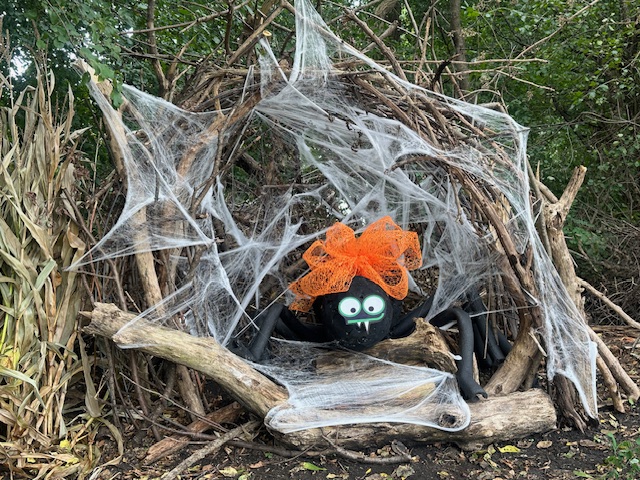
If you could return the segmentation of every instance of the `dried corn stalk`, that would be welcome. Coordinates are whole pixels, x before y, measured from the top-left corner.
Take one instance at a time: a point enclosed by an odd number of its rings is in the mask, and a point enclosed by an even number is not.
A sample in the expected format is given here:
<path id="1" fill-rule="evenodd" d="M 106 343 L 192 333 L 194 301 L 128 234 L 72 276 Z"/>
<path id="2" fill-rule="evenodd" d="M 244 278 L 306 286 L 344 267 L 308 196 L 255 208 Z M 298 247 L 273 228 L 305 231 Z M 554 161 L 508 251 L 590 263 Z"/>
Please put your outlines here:
<path id="1" fill-rule="evenodd" d="M 7 426 L 2 432 L 2 451 L 12 471 L 33 478 L 34 473 L 76 477 L 96 460 L 87 443 L 92 426 L 102 416 L 90 374 L 90 364 L 78 335 L 77 313 L 81 307 L 80 275 L 76 272 L 68 272 L 64 269 L 84 253 L 86 245 L 78 238 L 76 223 L 64 212 L 73 212 L 69 202 L 74 202 L 77 181 L 75 166 L 82 156 L 77 147 L 83 130 L 73 130 L 73 95 L 69 90 L 67 107 L 60 114 L 52 101 L 55 82 L 54 76 L 38 70 L 36 87 L 29 87 L 11 99 L 9 105 L 0 109 L 0 123 L 2 127 L 0 181 L 0 385 L 0 421 Z M 79 381 L 86 386 L 85 400 L 76 417 L 67 416 L 69 386 Z M 0 97 L 4 93 L 12 94 L 11 79 L 0 74 Z M 7 42 L 0 43 L 6 53 Z"/>

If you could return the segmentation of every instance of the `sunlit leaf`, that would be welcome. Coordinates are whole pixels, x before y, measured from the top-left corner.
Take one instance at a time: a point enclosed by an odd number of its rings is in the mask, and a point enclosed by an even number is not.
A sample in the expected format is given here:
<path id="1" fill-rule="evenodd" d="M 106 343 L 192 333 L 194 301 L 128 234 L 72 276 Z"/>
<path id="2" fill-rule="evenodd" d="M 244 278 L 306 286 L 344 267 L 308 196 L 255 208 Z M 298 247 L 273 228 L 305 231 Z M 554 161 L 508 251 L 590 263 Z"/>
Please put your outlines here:
<path id="1" fill-rule="evenodd" d="M 302 466 L 305 470 L 314 471 L 322 471 L 326 470 L 326 468 L 320 467 L 310 462 L 303 462 Z"/>
<path id="2" fill-rule="evenodd" d="M 500 447 L 498 448 L 499 452 L 504 453 L 517 453 L 521 451 L 519 448 L 513 445 L 506 445 L 502 447 Z"/>

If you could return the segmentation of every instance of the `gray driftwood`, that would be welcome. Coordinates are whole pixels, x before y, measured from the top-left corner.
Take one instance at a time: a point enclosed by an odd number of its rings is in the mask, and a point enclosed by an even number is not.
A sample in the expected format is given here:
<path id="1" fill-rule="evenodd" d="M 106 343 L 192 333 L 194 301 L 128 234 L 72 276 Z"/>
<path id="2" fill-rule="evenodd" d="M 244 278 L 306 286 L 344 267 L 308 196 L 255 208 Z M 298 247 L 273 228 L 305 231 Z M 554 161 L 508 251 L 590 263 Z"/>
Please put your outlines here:
<path id="1" fill-rule="evenodd" d="M 121 348 L 136 348 L 145 352 L 200 371 L 215 381 L 248 409 L 263 419 L 271 408 L 284 404 L 288 400 L 285 389 L 255 370 L 246 362 L 218 344 L 214 339 L 194 337 L 184 332 L 156 325 L 144 320 L 133 321 L 134 315 L 118 309 L 115 305 L 96 303 L 94 311 L 82 313 L 92 320 L 84 331 L 112 339 Z M 533 389 L 502 396 L 492 396 L 486 400 L 470 404 L 471 424 L 461 432 L 446 432 L 428 427 L 409 424 L 377 424 L 351 425 L 307 430 L 279 436 L 283 442 L 300 447 L 326 444 L 328 438 L 336 445 L 352 448 L 360 448 L 388 444 L 397 438 L 409 442 L 424 442 L 447 441 L 454 442 L 465 448 L 476 448 L 497 441 L 504 441 L 554 429 L 556 424 L 555 406 L 544 391 Z M 398 362 L 398 352 L 411 351 L 410 361 L 416 362 L 415 350 L 426 337 L 431 338 L 431 346 L 441 344 L 431 328 L 417 328 L 417 333 L 406 340 L 412 348 L 402 347 L 402 339 L 378 346 L 379 353 L 390 356 Z M 419 356 L 426 360 L 436 358 L 446 363 L 447 352 L 432 353 L 423 348 Z"/>
<path id="2" fill-rule="evenodd" d="M 283 440 L 298 447 L 321 444 L 324 438 L 344 447 L 356 449 L 366 447 L 386 445 L 399 438 L 404 441 L 433 443 L 438 441 L 455 443 L 465 450 L 476 450 L 493 442 L 506 441 L 524 437 L 534 433 L 546 432 L 554 429 L 556 425 L 556 415 L 554 406 L 550 398 L 543 390 L 531 389 L 524 392 L 517 392 L 502 396 L 495 396 L 469 405 L 471 413 L 471 424 L 465 429 L 458 432 L 448 432 L 420 425 L 397 423 L 361 424 L 306 430 L 287 434 Z"/>
<path id="3" fill-rule="evenodd" d="M 248 409 L 263 418 L 269 410 L 287 399 L 286 390 L 252 368 L 249 364 L 220 345 L 214 339 L 195 337 L 180 331 L 156 325 L 144 320 L 137 320 L 126 328 L 119 331 L 136 317 L 132 314 L 124 312 L 114 305 L 97 303 L 94 310 L 83 315 L 90 317 L 92 321 L 83 331 L 111 338 L 120 348 L 134 348 L 194 369 L 203 373 L 214 380 Z"/>

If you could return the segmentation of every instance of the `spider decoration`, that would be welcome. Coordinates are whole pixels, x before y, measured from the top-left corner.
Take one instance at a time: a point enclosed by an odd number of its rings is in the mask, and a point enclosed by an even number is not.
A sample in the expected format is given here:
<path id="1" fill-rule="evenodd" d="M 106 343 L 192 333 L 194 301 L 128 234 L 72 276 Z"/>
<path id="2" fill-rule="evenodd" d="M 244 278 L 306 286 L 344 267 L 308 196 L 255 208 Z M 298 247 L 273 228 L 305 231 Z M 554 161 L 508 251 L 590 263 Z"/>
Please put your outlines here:
<path id="1" fill-rule="evenodd" d="M 388 216 L 370 225 L 357 239 L 352 229 L 338 222 L 327 231 L 326 241 L 316 241 L 303 255 L 311 270 L 306 276 L 289 286 L 297 296 L 290 308 L 280 304 L 273 304 L 254 319 L 259 330 L 247 346 L 235 339 L 232 351 L 252 361 L 259 362 L 267 358 L 269 339 L 274 332 L 286 339 L 322 343 L 333 343 L 340 347 L 356 351 L 366 350 L 382 340 L 389 338 L 401 338 L 409 335 L 415 330 L 415 319 L 424 317 L 432 307 L 432 296 L 407 313 L 402 314 L 402 301 L 408 293 L 408 271 L 421 266 L 421 254 L 417 234 L 401 230 Z M 495 336 L 487 326 L 485 308 L 476 290 L 469 292 L 463 308 L 448 308 L 429 321 L 440 329 L 458 323 L 460 356 L 457 362 L 457 382 L 464 398 L 472 401 L 488 395 L 473 377 L 473 356 L 474 350 L 482 366 L 493 367 L 501 363 L 510 349 L 510 344 L 502 334 Z M 316 324 L 303 323 L 292 310 L 305 311 L 314 310 Z"/>

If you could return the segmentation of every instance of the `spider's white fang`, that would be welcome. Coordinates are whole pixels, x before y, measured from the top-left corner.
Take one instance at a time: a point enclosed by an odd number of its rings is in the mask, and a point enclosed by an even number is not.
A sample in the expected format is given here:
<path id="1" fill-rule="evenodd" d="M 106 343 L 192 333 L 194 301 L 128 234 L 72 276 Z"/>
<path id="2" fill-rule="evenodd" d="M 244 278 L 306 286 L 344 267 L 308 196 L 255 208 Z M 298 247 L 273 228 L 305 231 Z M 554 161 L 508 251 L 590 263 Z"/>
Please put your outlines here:
<path id="1" fill-rule="evenodd" d="M 370 322 L 368 321 L 365 321 L 361 322 L 357 322 L 358 329 L 359 328 L 361 328 L 364 323 L 366 331 L 368 334 L 369 332 L 369 326 Z"/>

